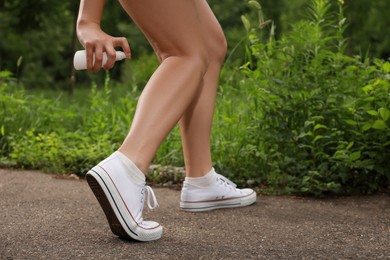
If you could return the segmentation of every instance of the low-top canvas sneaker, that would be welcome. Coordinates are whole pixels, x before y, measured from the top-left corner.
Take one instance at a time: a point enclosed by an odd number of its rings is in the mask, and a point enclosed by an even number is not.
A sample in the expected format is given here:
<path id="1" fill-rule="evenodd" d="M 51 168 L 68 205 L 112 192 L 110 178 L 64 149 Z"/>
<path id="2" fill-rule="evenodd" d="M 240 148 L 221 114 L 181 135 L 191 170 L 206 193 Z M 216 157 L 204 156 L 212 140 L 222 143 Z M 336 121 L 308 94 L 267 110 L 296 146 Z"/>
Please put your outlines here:
<path id="1" fill-rule="evenodd" d="M 152 221 L 144 221 L 142 215 L 145 199 L 147 196 L 147 205 L 152 209 L 158 206 L 153 190 L 148 186 L 145 185 L 145 177 L 141 171 L 127 158 L 119 152 L 115 152 L 109 157 L 101 162 L 87 173 L 86 178 L 89 185 L 100 204 L 105 214 L 112 232 L 121 238 L 127 239 L 131 238 L 140 241 L 149 241 L 159 239 L 162 234 L 162 227 L 159 223 Z M 151 197 L 153 200 L 153 206 L 150 201 Z"/>
<path id="2" fill-rule="evenodd" d="M 215 173 L 213 168 L 209 174 L 212 176 L 210 185 L 204 186 L 195 185 L 190 183 L 185 179 L 181 193 L 180 207 L 184 210 L 189 211 L 205 211 L 222 208 L 230 208 L 247 206 L 256 202 L 257 195 L 255 191 L 251 189 L 240 189 L 236 188 L 236 184 L 219 174 Z"/>

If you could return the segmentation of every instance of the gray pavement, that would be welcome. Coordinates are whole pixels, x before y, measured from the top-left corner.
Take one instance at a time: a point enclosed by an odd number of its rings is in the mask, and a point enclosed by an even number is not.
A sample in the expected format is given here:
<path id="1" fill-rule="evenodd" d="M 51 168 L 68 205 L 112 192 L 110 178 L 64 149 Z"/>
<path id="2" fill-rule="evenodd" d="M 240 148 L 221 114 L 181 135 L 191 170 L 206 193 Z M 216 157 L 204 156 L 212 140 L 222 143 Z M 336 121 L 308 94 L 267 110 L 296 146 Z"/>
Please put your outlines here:
<path id="1" fill-rule="evenodd" d="M 160 207 L 155 211 L 145 210 L 145 219 L 159 221 L 164 227 L 164 235 L 159 241 L 145 243 L 121 240 L 112 234 L 97 201 L 84 180 L 63 179 L 36 171 L 24 171 L 0 169 L 0 259 L 390 259 L 390 194 L 366 196 L 320 199 L 289 197 L 259 196 L 256 204 L 245 208 L 217 210 L 204 213 L 189 213 L 180 210 L 178 206 L 180 191 L 166 188 L 154 188 Z"/>

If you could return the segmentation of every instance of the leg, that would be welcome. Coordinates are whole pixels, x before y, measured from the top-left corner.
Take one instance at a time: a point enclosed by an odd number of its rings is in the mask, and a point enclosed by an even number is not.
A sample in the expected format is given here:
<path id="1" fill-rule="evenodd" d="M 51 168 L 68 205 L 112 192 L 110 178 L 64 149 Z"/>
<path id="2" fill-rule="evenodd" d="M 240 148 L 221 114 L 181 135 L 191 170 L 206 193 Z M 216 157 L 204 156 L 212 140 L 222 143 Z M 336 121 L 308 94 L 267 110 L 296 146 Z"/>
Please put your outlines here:
<path id="1" fill-rule="evenodd" d="M 189 106 L 199 89 L 208 65 L 207 50 L 204 43 L 202 31 L 199 27 L 200 20 L 194 0 L 121 0 L 120 3 L 151 42 L 162 62 L 147 84 L 139 100 L 133 122 L 129 133 L 119 150 L 129 158 L 145 173 L 158 147 L 169 132 L 178 121 Z"/>
<path id="2" fill-rule="evenodd" d="M 162 234 L 162 227 L 156 222 L 143 220 L 142 211 L 146 199 L 149 207 L 154 208 L 158 205 L 152 189 L 146 185 L 144 175 L 154 154 L 164 138 L 185 112 L 199 90 L 208 66 L 207 51 L 199 25 L 200 21 L 195 4 L 196 0 L 121 0 L 121 4 L 146 35 L 157 52 L 162 62 L 160 66 L 149 81 L 139 100 L 136 113 L 129 133 L 120 149 L 91 169 L 87 174 L 88 183 L 102 206 L 113 233 L 124 238 L 131 238 L 142 241 L 148 241 L 160 238 Z M 155 202 L 153 207 L 149 202 L 150 195 Z"/>
<path id="3" fill-rule="evenodd" d="M 218 23 L 207 4 L 205 0 L 201 0 L 196 2 L 198 12 L 201 20 L 200 27 L 204 36 L 206 46 L 208 51 L 209 65 L 206 73 L 203 79 L 203 84 L 198 95 L 194 97 L 192 102 L 183 115 L 180 121 L 180 125 L 186 166 L 186 175 L 181 193 L 180 207 L 187 211 L 206 211 L 221 208 L 233 208 L 247 206 L 253 204 L 256 200 L 256 193 L 251 189 L 238 189 L 235 184 L 216 172 L 212 168 L 210 146 L 210 138 L 214 106 L 220 69 L 226 53 L 226 41 L 222 31 Z"/>
<path id="4" fill-rule="evenodd" d="M 187 176 L 193 177 L 202 176 L 209 172 L 212 167 L 210 144 L 210 139 L 213 115 L 214 111 L 215 99 L 217 91 L 219 74 L 226 52 L 226 41 L 222 30 L 217 20 L 213 14 L 210 8 L 205 0 L 196 1 L 197 10 L 201 21 L 199 25 L 202 31 L 208 53 L 209 65 L 206 73 L 203 79 L 203 84 L 199 94 L 195 97 L 190 106 L 183 115 L 179 123 L 181 132 L 186 169 Z"/>

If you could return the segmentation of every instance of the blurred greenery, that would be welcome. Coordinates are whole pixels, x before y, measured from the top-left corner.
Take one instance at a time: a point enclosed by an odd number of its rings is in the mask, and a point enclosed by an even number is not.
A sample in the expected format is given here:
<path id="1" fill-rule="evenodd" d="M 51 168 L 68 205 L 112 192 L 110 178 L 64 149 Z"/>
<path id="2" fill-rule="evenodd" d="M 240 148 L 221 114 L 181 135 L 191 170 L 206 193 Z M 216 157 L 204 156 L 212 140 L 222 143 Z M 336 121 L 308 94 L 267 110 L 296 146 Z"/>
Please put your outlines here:
<path id="1" fill-rule="evenodd" d="M 75 37 L 74 30 L 79 0 L 65 1 L 43 1 L 2 0 L 0 4 L 0 70 L 11 70 L 27 88 L 45 88 L 68 89 L 72 84 L 72 56 L 75 50 L 81 48 Z M 345 0 L 345 15 L 347 19 L 348 27 L 344 35 L 349 39 L 348 53 L 353 54 L 359 53 L 363 56 L 376 57 L 386 59 L 390 57 L 390 17 L 386 14 L 390 7 L 390 1 L 382 0 L 373 1 L 367 0 Z M 243 38 L 245 30 L 241 22 L 240 16 L 250 10 L 245 1 L 226 0 L 224 1 L 210 0 L 209 3 L 219 20 L 228 38 L 229 48 L 231 61 L 243 60 L 245 50 L 242 45 L 237 45 Z M 107 1 L 102 23 L 102 28 L 110 34 L 127 37 L 133 49 L 133 57 L 136 59 L 152 51 L 143 35 L 122 9 L 116 1 Z M 291 25 L 305 16 L 305 9 L 311 0 L 265 0 L 261 2 L 265 16 L 273 20 L 276 28 L 276 39 L 285 33 L 291 30 Z M 104 73 L 91 74 L 77 73 L 77 82 L 79 86 L 86 82 L 94 81 L 103 82 Z M 111 71 L 111 78 L 118 81 L 125 71 L 120 64 Z M 21 56 L 24 60 L 19 68 L 16 63 Z M 334 9 L 337 5 L 337 0 L 331 0 Z"/>

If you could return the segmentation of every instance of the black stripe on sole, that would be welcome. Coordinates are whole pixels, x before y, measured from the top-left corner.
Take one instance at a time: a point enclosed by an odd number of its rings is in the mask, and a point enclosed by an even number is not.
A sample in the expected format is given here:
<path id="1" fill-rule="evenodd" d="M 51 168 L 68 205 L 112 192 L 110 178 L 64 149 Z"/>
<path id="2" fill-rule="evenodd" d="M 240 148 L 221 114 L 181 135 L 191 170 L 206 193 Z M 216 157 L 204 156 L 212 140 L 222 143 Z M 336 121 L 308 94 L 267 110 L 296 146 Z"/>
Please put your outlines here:
<path id="1" fill-rule="evenodd" d="M 123 228 L 115 214 L 115 213 L 104 192 L 97 180 L 91 175 L 87 173 L 86 178 L 86 179 L 90 187 L 98 201 L 100 205 L 103 210 L 109 224 L 111 231 L 120 238 L 122 239 L 133 240 L 133 238 L 129 236 L 125 230 Z"/>

